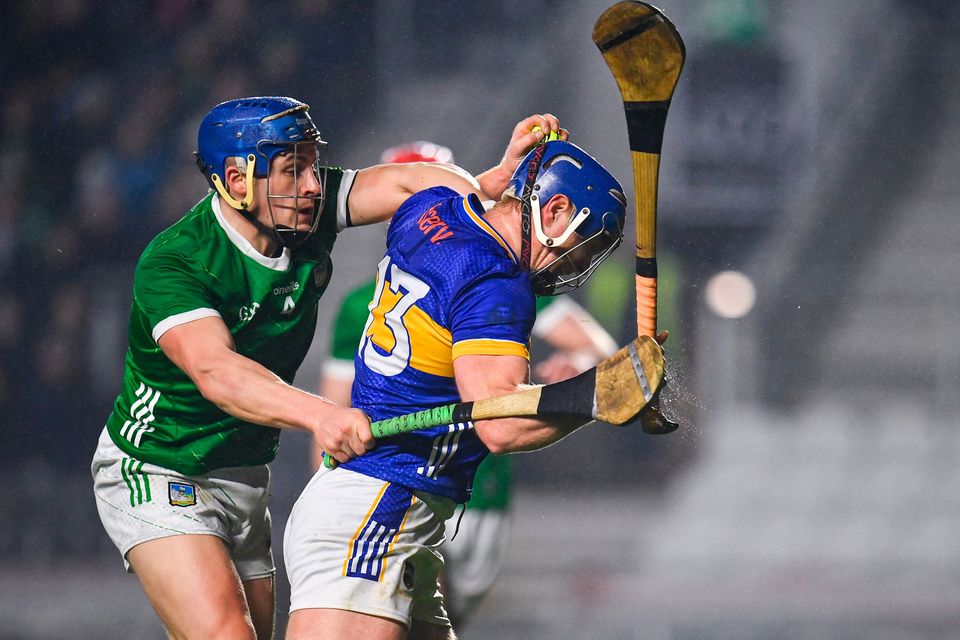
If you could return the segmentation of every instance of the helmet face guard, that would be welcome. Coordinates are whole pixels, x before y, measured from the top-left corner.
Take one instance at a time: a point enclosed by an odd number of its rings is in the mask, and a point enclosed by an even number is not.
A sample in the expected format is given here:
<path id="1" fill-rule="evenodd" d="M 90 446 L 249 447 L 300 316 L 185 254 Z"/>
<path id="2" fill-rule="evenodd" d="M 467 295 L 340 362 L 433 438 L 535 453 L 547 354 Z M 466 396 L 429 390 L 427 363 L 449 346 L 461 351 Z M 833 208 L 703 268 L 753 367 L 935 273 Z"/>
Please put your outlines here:
<path id="1" fill-rule="evenodd" d="M 276 154 L 271 160 L 271 164 L 279 157 L 288 153 L 292 154 L 293 180 L 293 193 L 274 193 L 271 188 L 272 180 L 268 177 L 266 181 L 267 201 L 273 232 L 277 240 L 285 247 L 294 248 L 308 239 L 317 230 L 325 201 L 326 185 L 326 168 L 321 161 L 321 155 L 327 144 L 320 141 L 287 145 L 290 151 Z M 308 227 L 302 228 L 294 221 L 294 227 L 279 224 L 274 211 L 274 201 L 278 201 L 277 205 L 293 210 L 296 222 L 302 201 L 310 201 L 312 208 L 312 219 Z M 302 176 L 300 158 L 306 155 L 314 156 L 307 169 L 311 171 L 320 188 L 318 195 L 302 195 L 300 187 Z M 267 144 L 274 144 L 269 141 L 261 141 Z"/>
<path id="2" fill-rule="evenodd" d="M 582 149 L 567 141 L 549 141 L 533 149 L 519 165 L 508 186 L 506 194 L 520 200 L 524 219 L 528 215 L 533 220 L 522 220 L 522 235 L 529 237 L 531 226 L 540 244 L 555 249 L 575 237 L 576 242 L 548 264 L 531 274 L 536 295 L 555 295 L 567 292 L 583 284 L 622 241 L 626 209 L 626 199 L 621 185 L 600 163 Z M 549 201 L 555 194 L 563 194 L 573 203 L 575 212 L 566 229 L 557 237 L 547 236 L 542 227 L 540 203 Z M 529 270 L 529 250 L 525 266 Z"/>
<path id="3" fill-rule="evenodd" d="M 591 236 L 584 238 L 577 234 L 573 235 L 579 241 L 546 265 L 531 274 L 535 292 L 538 296 L 557 295 L 566 293 L 582 285 L 588 280 L 603 261 L 621 244 L 623 236 L 621 224 L 614 213 L 604 214 L 611 226 L 616 226 L 616 231 L 611 233 L 605 225 Z"/>
<path id="4" fill-rule="evenodd" d="M 284 246 L 295 247 L 315 233 L 323 207 L 326 171 L 322 167 L 322 156 L 326 146 L 308 113 L 309 106 L 292 98 L 280 97 L 254 97 L 227 101 L 214 107 L 202 120 L 198 133 L 197 165 L 210 184 L 229 205 L 240 211 L 247 211 L 254 198 L 255 178 L 266 178 L 267 200 L 273 235 Z M 278 224 L 274 209 L 274 200 L 291 200 L 292 209 L 299 212 L 302 199 L 312 200 L 314 218 L 305 230 L 295 222 L 293 228 Z M 271 188 L 270 170 L 277 156 L 293 154 L 294 170 L 293 177 L 294 193 L 272 193 Z M 234 198 L 224 184 L 228 158 L 242 158 L 237 166 L 246 174 L 247 194 L 241 199 Z M 300 188 L 302 175 L 300 157 L 313 153 L 311 169 L 320 187 L 319 195 L 301 195 Z"/>

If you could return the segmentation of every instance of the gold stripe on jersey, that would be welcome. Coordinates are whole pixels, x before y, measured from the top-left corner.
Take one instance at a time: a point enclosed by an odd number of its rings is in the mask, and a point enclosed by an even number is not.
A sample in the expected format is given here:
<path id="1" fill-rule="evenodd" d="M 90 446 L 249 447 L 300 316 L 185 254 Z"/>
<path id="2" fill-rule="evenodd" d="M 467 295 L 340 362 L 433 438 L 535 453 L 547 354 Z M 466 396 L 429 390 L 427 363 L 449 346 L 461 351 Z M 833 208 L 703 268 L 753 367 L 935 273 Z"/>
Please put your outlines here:
<path id="1" fill-rule="evenodd" d="M 463 206 L 464 210 L 473 221 L 483 230 L 496 240 L 502 246 L 513 261 L 517 262 L 514 252 L 496 230 L 485 221 L 480 214 L 474 211 L 469 202 L 469 198 L 462 198 Z"/>
<path id="2" fill-rule="evenodd" d="M 453 359 L 466 355 L 515 355 L 530 360 L 529 351 L 525 345 L 513 341 L 492 339 L 470 339 L 458 342 L 452 346 L 452 353 Z"/>
<path id="3" fill-rule="evenodd" d="M 449 330 L 436 323 L 431 317 L 418 307 L 413 306 L 404 314 L 402 322 L 408 333 L 410 342 L 410 355 L 409 366 L 417 370 L 434 375 L 451 378 L 454 376 L 451 353 L 452 336 Z M 396 345 L 396 338 L 383 317 L 399 302 L 401 295 L 391 291 L 388 283 L 383 289 L 379 305 L 372 310 L 373 320 L 367 334 L 371 336 L 374 343 L 384 351 L 392 352 Z"/>

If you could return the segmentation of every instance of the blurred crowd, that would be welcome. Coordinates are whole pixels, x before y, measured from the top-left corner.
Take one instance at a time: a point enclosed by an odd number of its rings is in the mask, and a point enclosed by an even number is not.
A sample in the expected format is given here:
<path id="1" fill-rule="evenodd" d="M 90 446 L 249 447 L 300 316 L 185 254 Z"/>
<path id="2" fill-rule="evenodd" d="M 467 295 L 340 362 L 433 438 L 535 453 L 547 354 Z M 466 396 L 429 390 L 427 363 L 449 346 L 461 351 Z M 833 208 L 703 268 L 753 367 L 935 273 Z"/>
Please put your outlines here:
<path id="1" fill-rule="evenodd" d="M 370 7 L 356 3 L 293 0 L 273 3 L 158 0 L 106 4 L 81 0 L 64 0 L 55 4 L 23 1 L 0 4 L 4 36 L 0 41 L 0 257 L 0 420 L 5 468 L 39 459 L 66 471 L 87 467 L 98 433 L 119 388 L 133 265 L 147 242 L 160 230 L 185 213 L 206 192 L 205 182 L 194 164 L 195 134 L 200 118 L 214 103 L 245 95 L 292 94 L 313 105 L 314 118 L 326 139 L 342 137 L 371 104 L 373 46 L 357 46 L 356 39 L 370 34 Z"/>

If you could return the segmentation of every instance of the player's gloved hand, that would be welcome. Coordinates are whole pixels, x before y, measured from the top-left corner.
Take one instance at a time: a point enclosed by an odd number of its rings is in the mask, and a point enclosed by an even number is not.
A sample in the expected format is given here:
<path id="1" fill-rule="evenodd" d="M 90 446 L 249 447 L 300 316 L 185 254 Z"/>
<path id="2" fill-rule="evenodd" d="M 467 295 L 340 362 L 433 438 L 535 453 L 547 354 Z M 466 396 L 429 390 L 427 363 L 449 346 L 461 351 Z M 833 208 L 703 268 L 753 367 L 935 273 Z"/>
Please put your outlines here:
<path id="1" fill-rule="evenodd" d="M 364 412 L 357 409 L 331 406 L 329 410 L 319 417 L 313 433 L 316 441 L 327 455 L 333 457 L 339 462 L 345 462 L 357 456 L 362 455 L 374 446 L 375 442 L 370 427 L 370 419 Z"/>
<path id="2" fill-rule="evenodd" d="M 661 386 L 656 392 L 654 397 L 641 412 L 639 416 L 643 432 L 654 435 L 662 435 L 670 433 L 676 430 L 680 425 L 676 422 L 672 421 L 665 416 L 660 406 L 660 393 L 667 384 L 666 378 Z M 656 335 L 655 340 L 662 346 L 669 336 L 669 331 L 662 331 Z"/>

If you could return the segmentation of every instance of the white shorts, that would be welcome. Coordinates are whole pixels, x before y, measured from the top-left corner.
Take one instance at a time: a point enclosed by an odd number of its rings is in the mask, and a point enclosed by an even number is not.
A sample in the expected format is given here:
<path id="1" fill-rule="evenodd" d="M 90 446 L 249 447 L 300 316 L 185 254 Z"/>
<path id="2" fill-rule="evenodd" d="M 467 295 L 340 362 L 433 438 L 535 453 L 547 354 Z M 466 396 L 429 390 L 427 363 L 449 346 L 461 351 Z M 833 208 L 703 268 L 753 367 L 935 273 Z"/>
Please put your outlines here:
<path id="1" fill-rule="evenodd" d="M 220 469 L 197 476 L 187 476 L 174 471 L 131 458 L 116 447 L 105 428 L 101 435 L 91 468 L 98 511 L 104 527 L 123 557 L 127 570 L 133 572 L 127 560 L 128 551 L 140 543 L 173 535 L 206 534 L 217 536 L 225 541 L 241 580 L 248 580 L 273 576 L 275 571 L 271 549 L 271 520 L 267 505 L 270 494 L 270 472 L 266 465 Z"/>
<path id="2" fill-rule="evenodd" d="M 446 522 L 446 540 L 440 550 L 445 560 L 447 606 L 455 620 L 468 617 L 493 585 L 503 566 L 510 532 L 511 516 L 507 510 L 471 510 L 468 506 L 457 526 L 457 518 L 452 518 Z"/>
<path id="3" fill-rule="evenodd" d="M 291 611 L 314 608 L 342 609 L 395 620 L 409 626 L 413 620 L 444 626 L 450 626 L 437 580 L 444 564 L 437 549 L 443 540 L 444 522 L 453 512 L 455 504 L 450 500 L 429 494 L 415 493 L 398 485 L 341 468 L 331 469 L 321 466 L 306 487 L 293 508 L 285 530 L 284 558 L 291 589 Z"/>

